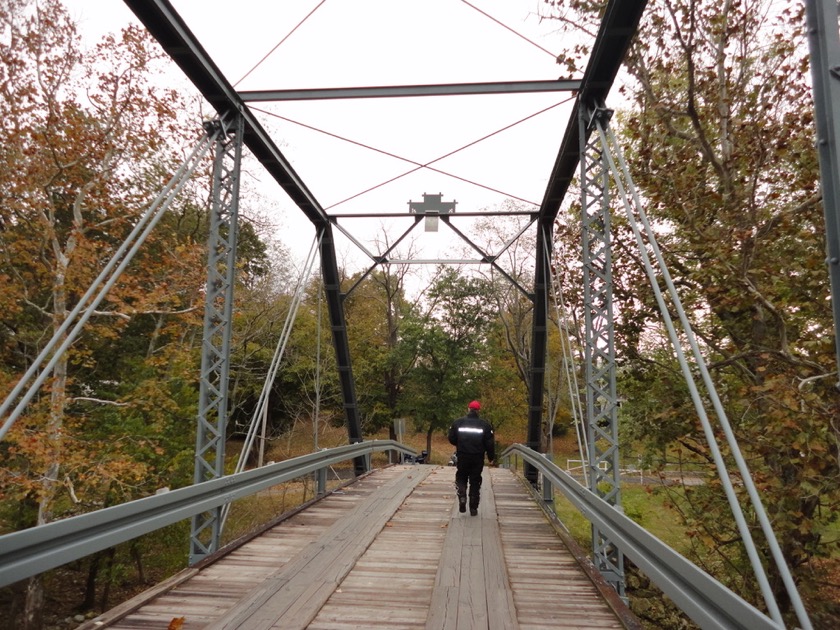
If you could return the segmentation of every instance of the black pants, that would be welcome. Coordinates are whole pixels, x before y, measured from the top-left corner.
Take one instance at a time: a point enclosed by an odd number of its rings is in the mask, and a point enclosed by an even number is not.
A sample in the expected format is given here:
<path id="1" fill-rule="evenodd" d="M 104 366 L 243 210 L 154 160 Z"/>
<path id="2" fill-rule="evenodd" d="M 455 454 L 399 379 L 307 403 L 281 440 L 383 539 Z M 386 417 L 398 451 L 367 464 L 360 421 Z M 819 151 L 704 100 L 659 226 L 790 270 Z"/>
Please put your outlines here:
<path id="1" fill-rule="evenodd" d="M 479 504 L 482 479 L 482 473 L 484 462 L 484 454 L 479 455 L 459 453 L 457 455 L 457 463 L 455 479 L 459 500 L 464 500 L 469 496 L 469 501 L 470 508 L 477 508 Z M 469 495 L 467 493 L 468 481 L 469 483 Z"/>

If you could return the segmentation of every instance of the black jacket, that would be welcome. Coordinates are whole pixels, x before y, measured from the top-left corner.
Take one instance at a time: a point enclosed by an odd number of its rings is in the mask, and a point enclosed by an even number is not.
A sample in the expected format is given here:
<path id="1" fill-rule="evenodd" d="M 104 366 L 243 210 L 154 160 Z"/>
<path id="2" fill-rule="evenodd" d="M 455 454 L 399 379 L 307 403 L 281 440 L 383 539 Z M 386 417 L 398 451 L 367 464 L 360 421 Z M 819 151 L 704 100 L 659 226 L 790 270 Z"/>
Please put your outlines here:
<path id="1" fill-rule="evenodd" d="M 449 429 L 448 438 L 449 442 L 455 446 L 458 454 L 483 456 L 486 451 L 489 461 L 495 461 L 495 446 L 493 429 L 489 423 L 478 416 L 477 410 L 470 410 L 467 416 L 457 419 Z"/>

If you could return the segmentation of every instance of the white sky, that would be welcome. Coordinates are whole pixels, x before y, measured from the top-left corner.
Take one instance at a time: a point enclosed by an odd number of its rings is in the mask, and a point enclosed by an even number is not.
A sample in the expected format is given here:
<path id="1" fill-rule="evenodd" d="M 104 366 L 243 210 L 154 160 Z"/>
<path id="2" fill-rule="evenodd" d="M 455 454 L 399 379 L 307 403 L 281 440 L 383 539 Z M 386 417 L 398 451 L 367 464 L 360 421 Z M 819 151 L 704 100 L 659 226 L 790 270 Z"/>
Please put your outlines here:
<path id="1" fill-rule="evenodd" d="M 173 0 L 173 4 L 230 82 L 235 84 L 312 10 L 318 8 L 268 59 L 236 86 L 239 90 L 342 87 L 558 79 L 561 71 L 552 58 L 564 47 L 552 23 L 539 21 L 540 0 L 470 0 L 472 4 L 539 45 L 543 51 L 459 0 L 325 0 L 286 0 L 280 3 L 263 0 Z M 443 193 L 444 201 L 458 200 L 457 211 L 471 211 L 498 206 L 509 195 L 540 203 L 570 115 L 570 101 L 434 164 L 436 168 L 507 193 L 501 194 L 424 169 L 330 209 L 332 205 L 414 168 L 412 164 L 355 146 L 264 114 L 257 115 L 318 201 L 331 213 L 407 212 L 407 201 L 421 201 L 423 193 Z M 568 93 L 257 103 L 253 106 L 423 164 L 571 97 Z M 280 237 L 301 259 L 309 247 L 315 230 L 272 178 L 256 169 L 248 168 L 265 206 L 260 209 L 280 225 Z M 64 0 L 88 41 L 120 28 L 135 17 L 121 0 Z M 340 223 L 367 245 L 387 226 L 392 241 L 411 224 L 407 220 L 367 221 L 344 219 Z M 423 235 L 422 226 L 415 230 L 425 258 L 445 257 L 461 244 L 442 225 L 440 233 Z M 338 254 L 351 267 L 365 267 L 369 261 L 336 231 Z M 464 218 L 455 225 L 469 234 L 470 221 Z"/>

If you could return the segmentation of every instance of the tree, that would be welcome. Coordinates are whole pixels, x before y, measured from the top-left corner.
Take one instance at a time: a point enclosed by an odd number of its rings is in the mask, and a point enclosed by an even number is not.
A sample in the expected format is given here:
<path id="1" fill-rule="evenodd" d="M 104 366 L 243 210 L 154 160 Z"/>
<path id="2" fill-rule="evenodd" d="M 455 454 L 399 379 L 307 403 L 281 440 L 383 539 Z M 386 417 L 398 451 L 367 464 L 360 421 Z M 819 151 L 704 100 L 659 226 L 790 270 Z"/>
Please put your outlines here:
<path id="1" fill-rule="evenodd" d="M 395 438 L 393 420 L 397 417 L 400 401 L 409 370 L 415 359 L 415 350 L 406 345 L 403 336 L 403 324 L 417 309 L 406 297 L 406 279 L 409 273 L 409 266 L 384 263 L 368 275 L 345 300 L 349 336 L 357 394 L 366 432 L 374 432 L 389 425 L 391 437 Z M 355 275 L 347 284 L 347 289 L 359 279 Z M 380 249 L 388 249 L 387 239 Z"/>
<path id="2" fill-rule="evenodd" d="M 231 350 L 231 380 L 229 392 L 230 420 L 229 429 L 233 432 L 249 425 L 269 371 L 272 357 L 283 327 L 293 290 L 289 285 L 286 269 L 281 267 L 289 255 L 280 243 L 266 244 L 254 223 L 240 216 L 239 234 L 237 246 L 237 284 L 235 288 L 235 304 Z M 274 417 L 275 408 L 270 405 L 269 417 Z"/>
<path id="3" fill-rule="evenodd" d="M 840 502 L 836 478 L 840 401 L 834 385 L 834 339 L 825 266 L 825 229 L 821 210 L 802 8 L 800 3 L 671 0 L 649 6 L 643 28 L 626 64 L 633 79 L 624 92 L 634 109 L 622 116 L 633 176 L 645 196 L 648 212 L 661 228 L 660 244 L 688 311 L 696 315 L 695 327 L 715 381 L 765 503 L 784 554 L 815 617 L 836 614 L 818 594 L 819 568 L 812 560 L 830 554 L 838 541 L 825 541 L 820 532 Z M 622 370 L 630 401 L 624 411 L 630 435 L 646 441 L 657 456 L 678 451 L 712 468 L 709 450 L 693 411 L 687 408 L 670 353 L 663 349 L 663 335 L 654 321 L 650 289 L 634 291 L 635 312 L 623 318 L 636 326 L 625 328 L 616 340 L 630 358 Z M 760 599 L 733 522 L 720 516 L 728 511 L 714 483 L 689 489 L 678 507 L 696 535 L 696 558 L 723 581 L 738 584 L 738 592 L 760 606 Z M 778 575 L 771 570 L 771 581 L 784 610 L 789 606 Z M 629 268 L 634 260 L 627 254 L 615 267 Z"/>
<path id="4" fill-rule="evenodd" d="M 326 422 L 337 423 L 344 421 L 342 392 L 333 349 L 326 301 L 323 297 L 323 283 L 320 277 L 312 280 L 307 288 L 305 299 L 299 311 L 293 330 L 286 358 L 281 369 L 281 380 L 284 388 L 282 396 L 288 416 L 284 426 L 289 427 L 296 418 L 306 418 L 319 423 L 322 417 Z"/>
<path id="5" fill-rule="evenodd" d="M 531 362 L 531 338 L 533 315 L 533 301 L 523 291 L 533 291 L 536 244 L 532 233 L 523 234 L 506 248 L 512 234 L 520 232 L 525 226 L 525 220 L 519 216 L 506 219 L 481 220 L 476 224 L 476 232 L 485 251 L 495 254 L 503 250 L 496 260 L 497 264 L 505 270 L 507 277 L 494 266 L 482 267 L 479 272 L 487 280 L 489 291 L 487 304 L 492 305 L 494 312 L 493 333 L 490 338 L 497 351 L 493 353 L 497 367 L 515 378 L 522 386 L 515 398 L 504 396 L 498 402 L 505 406 L 504 401 L 520 400 L 526 404 L 530 390 Z M 503 205 L 503 210 L 514 211 L 524 210 L 520 203 L 508 199 Z M 523 410 L 522 419 L 527 418 L 527 410 Z M 499 405 L 493 404 L 489 408 L 500 409 Z M 510 410 L 507 414 L 514 415 L 516 411 Z"/>
<path id="6" fill-rule="evenodd" d="M 526 225 L 523 219 L 512 217 L 507 220 L 499 219 L 480 221 L 475 228 L 486 252 L 500 253 L 495 262 L 506 271 L 503 275 L 495 266 L 483 268 L 481 274 L 489 283 L 488 304 L 494 305 L 495 317 L 491 339 L 494 373 L 498 387 L 491 395 L 499 399 L 490 406 L 504 418 L 521 418 L 523 435 L 531 380 L 533 301 L 526 293 L 533 291 L 536 244 L 533 231 L 524 233 L 511 243 L 511 235 L 519 233 Z M 575 336 L 578 330 L 574 321 L 567 321 L 573 314 L 564 313 L 560 291 L 569 290 L 560 282 L 550 287 L 548 321 L 552 324 L 548 329 L 547 344 L 545 390 L 545 412 L 542 430 L 542 449 L 550 450 L 552 434 L 566 430 L 572 418 L 569 381 L 566 372 L 566 366 L 573 366 L 573 357 L 566 356 L 571 345 L 565 335 Z M 507 199 L 502 208 L 511 211 L 525 210 L 519 202 Z M 516 392 L 511 391 L 513 381 L 518 381 L 520 386 Z M 558 430 L 553 429 L 559 418 Z"/>
<path id="7" fill-rule="evenodd" d="M 488 289 L 486 281 L 480 278 L 462 276 L 455 268 L 444 268 L 428 293 L 429 303 L 429 315 L 419 318 L 412 318 L 404 323 L 404 344 L 410 348 L 416 348 L 416 361 L 408 376 L 403 409 L 414 418 L 416 427 L 425 430 L 427 437 L 427 450 L 431 455 L 431 438 L 435 430 L 444 430 L 453 419 L 462 414 L 469 398 L 477 398 L 485 391 L 480 377 L 488 370 L 488 337 L 494 314 L 486 305 Z"/>
<path id="8" fill-rule="evenodd" d="M 174 149 L 164 149 L 169 139 L 185 137 L 179 118 L 186 105 L 176 92 L 157 89 L 149 80 L 161 54 L 140 28 L 127 28 L 119 38 L 109 37 L 90 53 L 81 53 L 75 28 L 58 0 L 10 0 L 0 5 L 0 114 L 0 190 L 0 275 L 4 284 L 0 338 L 0 387 L 5 395 L 64 319 L 180 160 Z M 182 342 L 186 331 L 195 330 L 201 296 L 201 247 L 185 231 L 154 236 L 91 321 L 86 333 L 59 359 L 45 392 L 33 401 L 2 444 L 3 462 L 0 478 L 5 501 L 20 501 L 14 527 L 42 524 L 71 513 L 117 502 L 155 489 L 160 477 L 184 469 L 176 454 L 189 446 L 189 435 L 178 422 L 194 415 L 194 381 L 181 371 L 191 356 Z M 42 593 L 40 579 L 30 580 L 23 627 L 38 627 Z M 174 212 L 167 219 L 170 228 L 181 218 Z M 162 458 L 163 449 L 177 444 L 174 451 Z M 183 203 L 181 216 L 188 214 L 188 203 Z M 154 406 L 145 396 L 156 394 Z"/>

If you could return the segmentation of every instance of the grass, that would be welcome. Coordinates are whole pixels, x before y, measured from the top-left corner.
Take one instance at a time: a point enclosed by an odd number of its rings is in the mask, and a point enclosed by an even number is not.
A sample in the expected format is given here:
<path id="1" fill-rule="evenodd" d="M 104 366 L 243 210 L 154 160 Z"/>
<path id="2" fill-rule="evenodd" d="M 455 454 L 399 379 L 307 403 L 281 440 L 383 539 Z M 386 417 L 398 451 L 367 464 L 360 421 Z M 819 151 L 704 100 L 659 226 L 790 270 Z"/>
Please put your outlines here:
<path id="1" fill-rule="evenodd" d="M 687 551 L 685 527 L 678 523 L 669 506 L 670 500 L 662 487 L 637 483 L 621 483 L 622 506 L 625 514 L 652 534 L 680 553 Z M 555 492 L 555 510 L 559 518 L 576 541 L 585 549 L 591 548 L 591 524 L 578 509 L 559 492 Z M 552 447 L 554 463 L 562 469 L 579 466 L 579 462 L 569 461 L 581 459 L 575 435 L 570 431 L 567 435 L 554 439 Z M 672 491 L 679 492 L 675 487 Z"/>
<path id="2" fill-rule="evenodd" d="M 680 553 L 687 552 L 685 528 L 671 517 L 667 499 L 664 494 L 654 489 L 636 484 L 624 484 L 621 489 L 622 497 L 622 506 L 626 515 L 649 532 Z M 555 507 L 558 517 L 578 543 L 586 549 L 591 548 L 591 527 L 589 521 L 559 491 L 555 496 Z"/>
<path id="3" fill-rule="evenodd" d="M 311 478 L 281 484 L 257 496 L 237 501 L 232 509 L 226 532 L 226 539 L 230 540 L 249 531 L 277 515 L 302 503 L 314 495 Z M 684 531 L 661 516 L 666 509 L 664 496 L 637 484 L 627 484 L 622 490 L 625 513 L 672 547 L 676 546 L 683 537 Z M 266 449 L 266 461 L 280 461 L 312 452 L 314 445 L 313 428 L 300 422 L 290 433 L 270 441 Z M 591 546 L 590 522 L 558 492 L 555 502 L 558 515 L 575 539 L 585 548 Z M 553 439 L 554 462 L 565 470 L 568 460 L 580 457 L 574 434 Z M 318 447 L 326 448 L 347 444 L 346 429 L 342 425 L 337 427 L 322 423 L 318 430 Z M 430 464 L 446 465 L 453 451 L 444 432 L 433 433 Z M 426 435 L 422 432 L 407 431 L 402 442 L 418 452 L 427 449 Z M 501 430 L 497 436 L 500 451 L 508 444 L 522 440 L 515 435 L 514 427 L 508 427 L 510 435 Z M 388 431 L 385 429 L 376 434 L 366 435 L 366 439 L 388 439 Z M 352 464 L 347 462 L 334 472 L 346 477 Z M 382 466 L 387 462 L 384 454 L 376 454 L 374 466 Z"/>
<path id="4" fill-rule="evenodd" d="M 189 522 L 185 521 L 140 538 L 138 542 L 142 550 L 146 583 L 138 583 L 136 567 L 127 545 L 120 545 L 114 558 L 113 571 L 109 571 L 111 587 L 110 607 L 183 568 L 186 563 Z M 233 504 L 225 530 L 223 545 L 258 528 L 264 523 L 312 498 L 315 493 L 314 482 L 311 476 L 277 485 Z M 682 554 L 687 549 L 685 531 L 673 518 L 666 493 L 660 488 L 633 483 L 622 485 L 622 501 L 625 513 L 651 533 Z M 80 561 L 47 574 L 51 618 L 60 619 L 74 612 L 83 591 L 88 563 Z M 269 441 L 266 450 L 266 461 L 280 461 L 313 452 L 315 443 L 310 425 L 300 423 L 291 433 Z M 591 549 L 591 531 L 589 521 L 560 494 L 556 493 L 555 502 L 557 514 L 572 535 L 584 549 Z M 574 434 L 553 441 L 554 462 L 565 470 L 569 459 L 579 459 Z M 348 443 L 345 427 L 321 425 L 318 434 L 318 448 L 328 448 Z M 445 465 L 453 450 L 442 432 L 433 435 L 431 463 Z M 828 573 L 825 597 L 837 602 L 837 562 L 821 561 Z M 328 487 L 334 488 L 351 475 L 352 461 L 332 469 L 328 477 Z M 404 443 L 418 451 L 426 449 L 426 434 L 409 431 L 404 437 Z M 521 440 L 514 427 L 507 427 L 508 434 L 501 430 L 497 436 L 500 447 Z M 840 521 L 827 524 L 823 535 L 830 540 L 840 539 Z M 235 441 L 228 446 L 231 472 L 238 456 L 239 446 Z M 376 454 L 373 466 L 380 467 L 386 464 L 385 454 Z M 374 435 L 366 435 L 366 439 L 388 439 L 386 430 Z"/>

